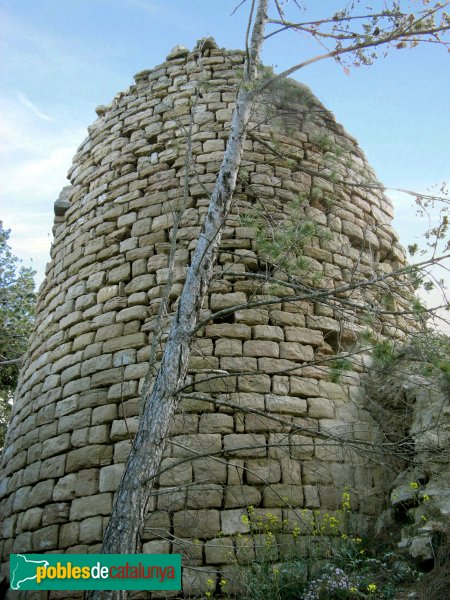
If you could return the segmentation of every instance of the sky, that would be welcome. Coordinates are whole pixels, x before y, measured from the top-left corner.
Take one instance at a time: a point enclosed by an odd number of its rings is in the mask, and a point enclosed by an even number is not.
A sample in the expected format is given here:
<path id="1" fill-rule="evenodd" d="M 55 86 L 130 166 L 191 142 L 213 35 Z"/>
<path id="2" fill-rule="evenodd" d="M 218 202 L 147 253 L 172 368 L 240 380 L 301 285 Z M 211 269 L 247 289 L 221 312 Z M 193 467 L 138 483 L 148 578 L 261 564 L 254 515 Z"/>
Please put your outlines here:
<path id="1" fill-rule="evenodd" d="M 63 186 L 68 184 L 66 175 L 77 148 L 87 135 L 87 127 L 96 119 L 95 106 L 110 102 L 117 93 L 133 84 L 133 74 L 163 62 L 173 46 L 180 44 L 192 49 L 199 38 L 213 36 L 220 47 L 242 48 L 244 44 L 248 1 L 232 16 L 237 0 L 0 0 L 0 218 L 11 231 L 10 244 L 15 254 L 37 271 L 36 282 L 41 283 L 49 255 L 54 202 Z M 294 78 L 305 83 L 358 141 L 382 183 L 391 188 L 405 188 L 423 192 L 450 180 L 450 55 L 442 46 L 429 44 L 410 50 L 396 50 L 370 67 L 351 68 L 349 73 L 333 61 L 322 61 L 299 72 Z M 263 62 L 278 71 L 324 51 L 318 45 L 296 34 L 282 34 L 267 40 L 263 53 Z M 423 229 L 424 219 L 417 218 L 409 197 L 390 190 L 396 209 L 395 225 L 404 245 L 413 243 Z M 311 1 L 312 11 L 301 18 L 331 14 L 347 1 Z M 283 2 L 287 11 L 298 10 L 291 1 Z M 380 7 L 385 3 L 376 1 L 371 4 Z"/>

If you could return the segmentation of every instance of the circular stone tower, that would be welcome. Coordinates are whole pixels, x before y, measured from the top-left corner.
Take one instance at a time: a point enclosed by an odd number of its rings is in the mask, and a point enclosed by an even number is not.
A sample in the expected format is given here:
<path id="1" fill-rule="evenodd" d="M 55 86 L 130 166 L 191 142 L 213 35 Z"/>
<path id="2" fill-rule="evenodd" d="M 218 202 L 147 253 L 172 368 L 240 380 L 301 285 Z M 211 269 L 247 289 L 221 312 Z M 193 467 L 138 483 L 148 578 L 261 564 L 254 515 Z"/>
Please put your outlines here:
<path id="1" fill-rule="evenodd" d="M 378 315 L 380 288 L 359 285 L 404 265 L 404 255 L 390 226 L 392 210 L 357 144 L 305 87 L 287 80 L 261 98 L 250 125 L 233 206 L 226 219 L 214 280 L 203 305 L 202 324 L 193 343 L 187 386 L 183 389 L 143 533 L 143 552 L 180 552 L 185 556 L 184 593 L 202 593 L 213 573 L 228 578 L 250 525 L 241 517 L 250 504 L 262 518 L 269 512 L 280 521 L 309 524 L 339 508 L 343 491 L 348 487 L 358 517 L 357 529 L 363 531 L 382 506 L 385 472 L 368 462 L 362 448 L 378 439 L 377 427 L 364 406 L 360 378 L 368 357 L 360 354 L 359 334 L 368 324 L 364 306 L 372 305 L 371 332 L 400 337 L 405 324 L 400 317 Z M 40 289 L 35 328 L 24 365 L 3 456 L 0 495 L 1 551 L 6 561 L 10 552 L 98 552 L 117 486 L 139 421 L 140 394 L 151 364 L 156 366 L 195 246 L 228 136 L 244 53 L 218 49 L 212 40 L 202 40 L 192 52 L 177 46 L 162 65 L 136 75 L 133 87 L 117 95 L 110 105 L 97 108 L 98 117 L 76 154 L 69 175 L 70 183 L 55 204 L 54 238 L 45 280 Z M 350 363 L 332 361 L 343 350 L 349 353 Z M 392 303 L 402 306 L 402 296 L 390 289 Z"/>

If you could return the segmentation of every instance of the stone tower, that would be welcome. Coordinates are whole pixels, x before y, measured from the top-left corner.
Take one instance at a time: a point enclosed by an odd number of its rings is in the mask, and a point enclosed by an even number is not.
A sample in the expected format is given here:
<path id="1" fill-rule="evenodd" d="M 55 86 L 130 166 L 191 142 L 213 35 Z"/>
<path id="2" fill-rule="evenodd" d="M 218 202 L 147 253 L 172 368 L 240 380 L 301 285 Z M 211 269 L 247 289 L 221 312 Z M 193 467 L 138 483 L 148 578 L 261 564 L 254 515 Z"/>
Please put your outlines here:
<path id="1" fill-rule="evenodd" d="M 289 80 L 261 100 L 250 128 L 233 207 L 225 223 L 215 279 L 203 306 L 204 323 L 194 341 L 188 383 L 175 418 L 143 535 L 145 552 L 182 552 L 196 570 L 185 569 L 185 593 L 202 593 L 212 570 L 226 576 L 237 553 L 237 535 L 248 531 L 241 517 L 249 504 L 259 513 L 296 520 L 299 512 L 314 520 L 314 511 L 339 509 L 343 489 L 350 488 L 362 531 L 378 512 L 385 492 L 383 471 L 366 462 L 357 443 L 377 440 L 377 428 L 363 404 L 360 379 L 367 357 L 358 354 L 339 381 L 333 378 L 332 357 L 339 351 L 357 348 L 357 333 L 366 325 L 358 304 L 370 301 L 377 310 L 377 292 L 370 288 L 349 291 L 344 302 L 306 297 L 312 285 L 328 290 L 391 272 L 405 262 L 391 225 L 392 210 L 357 144 L 305 87 Z M 157 360 L 196 242 L 226 142 L 243 52 L 219 50 L 212 40 L 202 40 L 192 52 L 178 46 L 161 66 L 135 75 L 135 85 L 117 95 L 110 105 L 97 108 L 98 117 L 74 158 L 69 174 L 70 183 L 55 204 L 54 238 L 46 278 L 39 291 L 36 324 L 25 361 L 3 458 L 0 493 L 1 551 L 6 561 L 10 552 L 97 552 L 138 420 L 140 394 L 153 350 Z M 278 234 L 306 226 L 294 249 L 281 248 L 286 255 L 277 269 L 267 243 L 287 244 Z M 391 316 L 371 326 L 395 337 L 405 323 Z M 173 275 L 168 268 L 172 236 L 176 236 Z M 159 320 L 160 304 L 167 295 L 167 309 Z M 213 314 L 236 305 L 240 307 L 215 318 Z M 342 435 L 352 443 L 340 445 Z M 188 146 L 193 159 L 186 160 Z"/>

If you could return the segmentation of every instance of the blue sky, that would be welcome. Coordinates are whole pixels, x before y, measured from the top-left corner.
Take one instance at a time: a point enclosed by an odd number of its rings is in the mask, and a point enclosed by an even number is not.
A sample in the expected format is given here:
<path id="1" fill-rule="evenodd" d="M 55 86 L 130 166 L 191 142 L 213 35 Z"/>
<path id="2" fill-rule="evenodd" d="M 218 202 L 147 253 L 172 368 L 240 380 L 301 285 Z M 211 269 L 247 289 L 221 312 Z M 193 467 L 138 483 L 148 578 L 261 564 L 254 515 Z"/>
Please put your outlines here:
<path id="1" fill-rule="evenodd" d="M 220 46 L 238 48 L 243 46 L 245 28 L 246 4 L 235 16 L 230 15 L 238 0 L 0 0 L 0 216 L 5 226 L 12 229 L 11 244 L 15 253 L 38 270 L 37 281 L 41 282 L 49 251 L 54 201 L 66 182 L 66 174 L 77 147 L 86 136 L 87 126 L 96 119 L 95 106 L 110 102 L 116 93 L 132 84 L 134 73 L 162 63 L 172 47 L 179 43 L 192 48 L 198 38 L 213 35 Z M 382 182 L 388 186 L 425 191 L 435 185 L 450 180 L 450 57 L 443 47 L 429 45 L 411 50 L 395 51 L 369 68 L 351 69 L 349 76 L 333 61 L 324 61 L 299 72 L 295 77 L 307 84 L 351 134 L 356 137 Z M 263 55 L 264 62 L 281 70 L 296 62 L 322 52 L 321 48 L 297 35 L 276 36 L 267 42 Z M 409 198 L 393 192 L 397 213 L 396 224 L 405 245 L 418 233 L 423 223 L 417 219 Z M 326 2 L 310 2 L 317 15 L 331 14 L 343 3 L 331 0 Z"/>

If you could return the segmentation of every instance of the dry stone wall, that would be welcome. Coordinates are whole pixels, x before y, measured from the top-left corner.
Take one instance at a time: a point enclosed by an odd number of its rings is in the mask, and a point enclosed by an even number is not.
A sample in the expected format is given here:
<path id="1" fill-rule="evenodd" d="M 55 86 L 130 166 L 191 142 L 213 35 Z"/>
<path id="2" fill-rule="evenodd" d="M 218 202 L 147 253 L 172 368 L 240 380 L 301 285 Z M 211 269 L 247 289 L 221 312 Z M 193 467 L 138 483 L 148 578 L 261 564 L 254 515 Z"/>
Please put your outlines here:
<path id="1" fill-rule="evenodd" d="M 227 216 L 214 280 L 203 306 L 204 323 L 194 340 L 187 389 L 173 420 L 160 475 L 143 533 L 144 552 L 182 552 L 195 570 L 184 569 L 185 593 L 202 593 L 212 571 L 228 576 L 241 540 L 249 533 L 241 517 L 249 504 L 261 515 L 270 513 L 297 523 L 300 514 L 314 520 L 320 512 L 338 510 L 343 489 L 350 486 L 361 532 L 381 507 L 385 489 L 382 469 L 368 465 L 356 446 L 325 438 L 331 433 L 356 441 L 376 441 L 379 432 L 362 403 L 360 379 L 367 356 L 359 356 L 337 384 L 330 379 L 329 359 L 341 348 L 352 349 L 356 332 L 365 326 L 357 303 L 371 301 L 376 308 L 378 291 L 368 288 L 347 293 L 347 305 L 295 299 L 298 289 L 276 286 L 264 280 L 269 274 L 285 282 L 295 276 L 273 268 L 270 253 L 260 245 L 275 233 L 305 222 L 312 228 L 301 251 L 298 280 L 306 287 L 315 282 L 325 290 L 388 273 L 404 264 L 404 256 L 391 227 L 392 207 L 379 188 L 360 148 L 309 91 L 293 81 L 263 97 L 248 132 L 242 169 L 232 209 Z M 134 85 L 97 110 L 98 117 L 75 156 L 69 173 L 70 183 L 55 204 L 54 238 L 45 281 L 40 289 L 35 330 L 24 365 L 2 464 L 1 495 L 2 534 L 1 551 L 6 561 L 10 552 L 97 552 L 138 421 L 140 396 L 146 377 L 153 338 L 157 359 L 198 238 L 228 134 L 244 54 L 220 50 L 208 39 L 191 51 L 178 46 L 162 65 L 136 75 Z M 387 316 L 372 325 L 379 332 L 401 337 L 405 324 L 402 316 Z M 157 315 L 166 291 L 168 304 L 159 329 Z M 172 237 L 176 238 L 173 275 L 168 267 Z M 237 306 L 219 319 L 213 313 Z M 187 147 L 191 146 L 192 160 L 186 163 Z"/>

